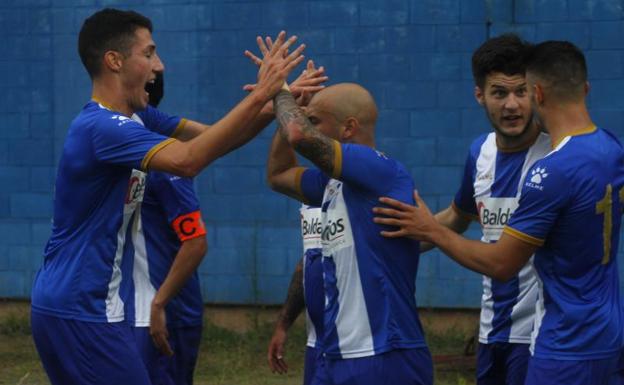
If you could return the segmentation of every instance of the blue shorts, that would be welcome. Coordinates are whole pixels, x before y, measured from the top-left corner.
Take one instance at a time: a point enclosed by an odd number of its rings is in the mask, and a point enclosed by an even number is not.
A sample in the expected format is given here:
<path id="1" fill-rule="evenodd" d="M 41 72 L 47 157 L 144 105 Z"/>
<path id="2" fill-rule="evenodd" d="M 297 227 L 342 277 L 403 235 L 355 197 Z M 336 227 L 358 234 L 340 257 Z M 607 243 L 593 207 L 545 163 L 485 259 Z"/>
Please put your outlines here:
<path id="1" fill-rule="evenodd" d="M 133 328 L 135 338 L 139 353 L 148 371 L 152 385 L 191 385 L 193 382 L 193 376 L 198 354 L 202 330 L 201 324 L 200 326 L 169 328 L 169 343 L 175 355 L 169 357 L 161 354 L 155 346 L 149 333 L 149 327 L 137 327 Z"/>
<path id="2" fill-rule="evenodd" d="M 304 385 L 311 385 L 316 372 L 317 372 L 317 368 L 322 366 L 321 359 L 322 361 L 322 350 L 312 347 L 308 346 L 306 348 L 304 364 Z"/>
<path id="3" fill-rule="evenodd" d="M 480 343 L 478 348 L 477 359 L 477 385 L 496 385 L 500 384 L 513 385 L 524 385 L 528 363 L 530 357 L 529 344 L 505 343 L 496 343 L 486 344 Z"/>
<path id="4" fill-rule="evenodd" d="M 529 361 L 528 370 L 525 385 L 557 385 L 561 384 L 572 385 L 614 385 L 619 383 L 620 355 L 619 353 L 614 356 L 606 359 L 590 360 L 562 360 L 544 359 L 532 357 Z"/>
<path id="5" fill-rule="evenodd" d="M 433 368 L 431 355 L 427 348 L 419 348 L 417 349 L 399 349 L 373 356 L 349 359 L 324 359 L 327 383 L 333 385 L 433 385 Z"/>
<path id="6" fill-rule="evenodd" d="M 141 360 L 130 327 L 126 322 L 106 323 L 80 321 L 55 317 L 32 312 L 31 317 L 32 336 L 44 368 L 50 380 L 53 385 L 150 385 L 148 373 Z"/>

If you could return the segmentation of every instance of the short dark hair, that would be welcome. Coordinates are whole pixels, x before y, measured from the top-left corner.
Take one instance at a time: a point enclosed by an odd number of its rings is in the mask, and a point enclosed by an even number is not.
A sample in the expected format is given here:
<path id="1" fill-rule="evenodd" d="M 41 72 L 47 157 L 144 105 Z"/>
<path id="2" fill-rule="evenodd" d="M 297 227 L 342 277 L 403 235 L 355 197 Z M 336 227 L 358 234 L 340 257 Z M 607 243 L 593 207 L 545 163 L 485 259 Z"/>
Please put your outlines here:
<path id="1" fill-rule="evenodd" d="M 95 13 L 85 20 L 80 30 L 78 42 L 78 49 L 81 60 L 87 71 L 92 79 L 101 73 L 101 61 L 105 52 L 112 50 L 120 52 L 125 55 L 129 53 L 135 35 L 135 31 L 139 28 L 145 28 L 152 32 L 152 23 L 148 18 L 134 11 L 124 11 L 110 8 L 106 8 Z"/>
<path id="2" fill-rule="evenodd" d="M 544 86 L 550 88 L 551 92 L 560 100 L 576 100 L 585 96 L 585 86 L 587 79 L 587 68 L 584 55 L 581 50 L 569 41 L 545 41 L 533 47 L 528 57 L 527 71 L 544 81 Z"/>
<path id="3" fill-rule="evenodd" d="M 526 71 L 526 58 L 530 48 L 531 44 L 523 40 L 517 35 L 512 33 L 508 33 L 486 40 L 474 53 L 472 57 L 472 71 L 475 84 L 481 88 L 485 87 L 486 78 L 490 73 L 499 72 L 510 76 L 519 74 L 524 75 Z"/>

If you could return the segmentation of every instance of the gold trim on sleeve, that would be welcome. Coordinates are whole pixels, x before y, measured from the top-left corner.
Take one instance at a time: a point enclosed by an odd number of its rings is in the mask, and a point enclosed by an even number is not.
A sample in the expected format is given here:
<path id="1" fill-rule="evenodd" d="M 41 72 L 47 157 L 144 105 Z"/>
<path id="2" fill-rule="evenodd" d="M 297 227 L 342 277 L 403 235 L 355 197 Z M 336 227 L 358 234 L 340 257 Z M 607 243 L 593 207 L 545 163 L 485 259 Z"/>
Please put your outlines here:
<path id="1" fill-rule="evenodd" d="M 186 118 L 181 118 L 181 119 L 178 124 L 174 130 L 174 131 L 170 136 L 170 138 L 177 138 L 181 134 L 185 127 L 188 121 Z"/>
<path id="2" fill-rule="evenodd" d="M 332 172 L 332 176 L 335 180 L 336 179 L 340 178 L 342 170 L 342 148 L 340 142 L 334 140 L 334 166 Z"/>
<path id="3" fill-rule="evenodd" d="M 149 162 L 150 162 L 154 155 L 168 145 L 176 141 L 176 139 L 172 138 L 168 138 L 157 144 L 152 147 L 145 155 L 141 163 L 141 169 L 144 171 L 148 171 Z"/>
<path id="4" fill-rule="evenodd" d="M 508 226 L 504 226 L 503 232 L 513 237 L 530 244 L 536 246 L 540 247 L 544 245 L 544 240 L 534 237 L 519 231 Z"/>

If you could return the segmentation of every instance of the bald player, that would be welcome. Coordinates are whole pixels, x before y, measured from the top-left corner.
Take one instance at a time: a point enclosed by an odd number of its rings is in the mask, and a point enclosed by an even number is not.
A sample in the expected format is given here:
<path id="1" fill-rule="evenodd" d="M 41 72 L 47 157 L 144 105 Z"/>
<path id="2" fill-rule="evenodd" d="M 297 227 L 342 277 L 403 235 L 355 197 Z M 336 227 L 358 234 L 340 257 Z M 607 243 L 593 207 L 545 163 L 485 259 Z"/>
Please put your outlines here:
<path id="1" fill-rule="evenodd" d="M 321 232 L 322 265 L 326 302 L 323 317 L 323 334 L 318 337 L 324 355 L 310 384 L 432 384 L 432 360 L 424 339 L 415 301 L 415 280 L 418 266 L 419 242 L 407 239 L 389 240 L 379 235 L 380 230 L 388 228 L 372 223 L 373 208 L 379 195 L 389 195 L 400 201 L 412 202 L 413 180 L 403 165 L 376 150 L 374 137 L 377 109 L 370 92 L 356 84 L 343 83 L 329 87 L 315 94 L 305 112 L 298 107 L 289 91 L 281 91 L 274 100 L 279 125 L 271 149 L 272 154 L 285 154 L 270 159 L 269 183 L 272 189 L 310 205 L 321 207 Z M 294 151 L 310 160 L 316 166 L 311 168 L 298 167 Z"/>

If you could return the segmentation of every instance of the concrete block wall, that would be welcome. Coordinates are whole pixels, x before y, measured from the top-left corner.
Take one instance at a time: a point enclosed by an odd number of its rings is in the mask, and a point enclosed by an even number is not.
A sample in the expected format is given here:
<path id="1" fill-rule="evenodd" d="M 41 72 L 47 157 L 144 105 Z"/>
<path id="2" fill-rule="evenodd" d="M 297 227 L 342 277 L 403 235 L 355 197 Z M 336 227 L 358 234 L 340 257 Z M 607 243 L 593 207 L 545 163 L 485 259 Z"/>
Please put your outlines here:
<path id="1" fill-rule="evenodd" d="M 137 10 L 153 19 L 159 53 L 166 66 L 166 95 L 161 108 L 167 112 L 210 123 L 217 120 L 245 95 L 240 87 L 255 80 L 255 69 L 242 54 L 245 49 L 254 49 L 256 34 L 275 35 L 281 28 L 297 34 L 307 45 L 306 56 L 325 66 L 332 82 L 356 81 L 370 89 L 379 104 L 378 148 L 406 163 L 432 211 L 448 206 L 458 185 L 465 155 L 472 138 L 491 129 L 483 113 L 474 100 L 470 64 L 471 53 L 485 38 L 513 30 L 529 40 L 570 39 L 587 54 L 592 87 L 589 100 L 594 121 L 624 137 L 624 41 L 624 1 L 620 0 L 339 0 L 211 0 L 3 0 L 0 7 L 0 120 L 0 297 L 27 298 L 50 228 L 55 170 L 68 124 L 89 98 L 90 83 L 77 55 L 77 34 L 83 20 L 96 10 L 107 6 Z M 291 273 L 301 253 L 298 225 L 298 204 L 270 191 L 264 181 L 264 165 L 273 129 L 272 125 L 251 143 L 215 162 L 195 180 L 209 232 L 209 252 L 200 269 L 204 299 L 210 303 L 273 304 L 283 301 Z M 479 307 L 481 277 L 462 268 L 436 251 L 422 256 L 417 284 L 419 305 L 430 307 Z M 473 226 L 468 235 L 477 239 L 479 228 Z"/>

